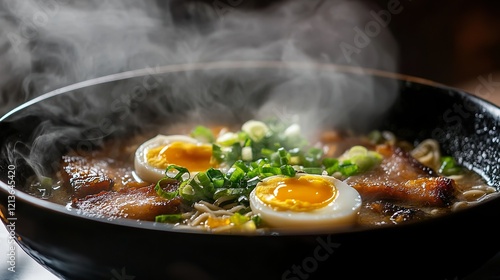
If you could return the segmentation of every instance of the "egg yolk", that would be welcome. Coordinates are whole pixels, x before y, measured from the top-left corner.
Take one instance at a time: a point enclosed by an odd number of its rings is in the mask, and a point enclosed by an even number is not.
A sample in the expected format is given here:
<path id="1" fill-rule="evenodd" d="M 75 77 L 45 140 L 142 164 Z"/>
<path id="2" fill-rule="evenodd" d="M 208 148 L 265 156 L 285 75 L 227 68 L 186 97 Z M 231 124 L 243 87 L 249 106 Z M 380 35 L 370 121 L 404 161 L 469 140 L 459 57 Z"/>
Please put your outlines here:
<path id="1" fill-rule="evenodd" d="M 214 166 L 211 161 L 212 153 L 212 146 L 205 144 L 198 144 L 179 142 L 173 142 L 173 143 L 163 146 L 156 147 L 148 150 L 146 154 L 146 160 L 149 165 L 162 169 L 166 169 L 168 165 L 173 164 L 181 166 L 186 168 L 190 171 L 203 171 Z"/>
<path id="2" fill-rule="evenodd" d="M 303 175 L 299 177 L 281 177 L 271 178 L 260 183 L 256 186 L 255 193 L 259 199 L 276 210 L 281 211 L 287 210 L 304 212 L 322 208 L 334 200 L 337 194 L 337 190 L 333 183 L 320 176 Z"/>
<path id="3" fill-rule="evenodd" d="M 229 218 L 222 218 L 209 216 L 206 222 L 206 226 L 210 228 L 216 228 L 218 227 L 230 225 L 231 222 Z"/>

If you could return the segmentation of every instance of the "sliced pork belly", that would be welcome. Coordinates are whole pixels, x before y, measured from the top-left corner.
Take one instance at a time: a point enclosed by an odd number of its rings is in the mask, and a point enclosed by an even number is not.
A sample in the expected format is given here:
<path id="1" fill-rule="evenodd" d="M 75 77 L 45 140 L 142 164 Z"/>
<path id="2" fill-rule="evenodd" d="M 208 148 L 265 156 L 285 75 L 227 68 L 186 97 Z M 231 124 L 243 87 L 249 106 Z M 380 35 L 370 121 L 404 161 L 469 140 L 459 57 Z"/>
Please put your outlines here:
<path id="1" fill-rule="evenodd" d="M 102 217 L 115 218 L 127 218 L 154 221 L 156 215 L 180 213 L 183 207 L 181 198 L 177 197 L 170 199 L 166 199 L 158 195 L 154 189 L 154 185 L 144 187 L 136 188 L 125 188 L 118 191 L 104 191 L 97 194 L 87 196 L 83 198 L 75 198 L 72 202 L 72 206 L 81 210 L 83 214 Z M 172 189 L 176 187 L 173 184 L 169 187 Z"/>
<path id="2" fill-rule="evenodd" d="M 432 169 L 423 165 L 414 158 L 407 152 L 398 147 L 387 145 L 381 145 L 376 148 L 378 152 L 384 156 L 380 165 L 369 171 L 358 175 L 352 176 L 346 179 L 346 183 L 358 190 L 364 199 L 374 200 L 381 199 L 385 199 L 404 202 L 410 205 L 423 206 L 445 206 L 450 204 L 454 200 L 456 192 L 455 182 L 451 179 L 440 176 Z"/>
<path id="3" fill-rule="evenodd" d="M 379 224 L 383 221 L 387 223 L 394 223 L 396 224 L 404 222 L 415 221 L 425 219 L 430 215 L 417 208 L 411 208 L 393 204 L 388 202 L 380 201 L 376 201 L 374 202 L 368 203 L 365 207 L 374 212 L 380 215 L 376 220 L 375 218 L 376 223 Z"/>
<path id="4" fill-rule="evenodd" d="M 71 193 L 74 193 L 73 197 L 81 198 L 91 194 L 95 194 L 100 192 L 109 190 L 113 188 L 114 182 L 99 166 L 89 163 L 85 158 L 77 156 L 63 156 L 62 161 L 62 165 L 61 176 L 65 186 L 71 188 Z"/>

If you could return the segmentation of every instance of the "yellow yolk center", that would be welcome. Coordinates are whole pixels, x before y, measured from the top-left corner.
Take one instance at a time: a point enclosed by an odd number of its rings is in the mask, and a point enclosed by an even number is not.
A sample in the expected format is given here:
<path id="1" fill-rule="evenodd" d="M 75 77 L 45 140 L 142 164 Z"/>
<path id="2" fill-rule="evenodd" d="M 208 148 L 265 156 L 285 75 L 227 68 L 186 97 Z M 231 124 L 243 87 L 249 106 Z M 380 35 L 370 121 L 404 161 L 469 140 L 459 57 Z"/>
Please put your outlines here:
<path id="1" fill-rule="evenodd" d="M 230 225 L 231 223 L 230 218 L 216 217 L 209 216 L 207 220 L 205 225 L 210 228 L 215 228 Z"/>
<path id="2" fill-rule="evenodd" d="M 299 177 L 280 177 L 272 178 L 260 183 L 256 188 L 255 193 L 260 200 L 277 210 L 288 210 L 304 212 L 322 208 L 334 200 L 337 194 L 337 190 L 332 182 L 320 176 L 303 175 Z"/>
<path id="3" fill-rule="evenodd" d="M 157 168 L 164 169 L 170 164 L 178 165 L 186 168 L 190 171 L 203 171 L 211 167 L 214 167 L 211 161 L 212 151 L 212 146 L 205 144 L 198 144 L 179 142 L 174 142 L 168 145 L 156 147 L 148 150 L 146 156 L 147 163 Z"/>

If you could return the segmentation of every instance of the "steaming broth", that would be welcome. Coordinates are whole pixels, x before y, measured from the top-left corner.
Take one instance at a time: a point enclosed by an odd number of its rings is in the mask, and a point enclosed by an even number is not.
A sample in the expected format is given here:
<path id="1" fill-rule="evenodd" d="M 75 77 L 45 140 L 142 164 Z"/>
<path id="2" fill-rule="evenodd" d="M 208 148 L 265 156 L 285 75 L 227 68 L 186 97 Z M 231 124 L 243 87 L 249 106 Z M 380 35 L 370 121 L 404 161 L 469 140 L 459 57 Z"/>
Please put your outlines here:
<path id="1" fill-rule="evenodd" d="M 317 229 L 333 229 L 346 226 L 377 226 L 403 223 L 427 219 L 452 212 L 487 199 L 497 193 L 496 189 L 488 186 L 478 174 L 457 165 L 452 158 L 442 155 L 436 141 L 429 139 L 416 145 L 399 140 L 389 132 L 375 132 L 369 135 L 354 135 L 337 131 L 324 131 L 314 139 L 306 139 L 300 133 L 300 127 L 294 124 L 286 125 L 253 121 L 239 129 L 220 127 L 213 128 L 199 127 L 188 130 L 169 132 L 212 144 L 212 160 L 218 160 L 216 168 L 190 174 L 180 166 L 172 164 L 167 175 L 163 174 L 158 181 L 144 180 L 144 175 L 137 171 L 137 151 L 145 143 L 157 135 L 138 135 L 132 138 L 108 140 L 101 149 L 83 153 L 71 152 L 63 156 L 62 167 L 54 177 L 52 186 L 42 186 L 40 182 L 33 183 L 30 190 L 38 196 L 43 189 L 44 198 L 77 209 L 86 215 L 103 217 L 111 219 L 124 218 L 172 223 L 179 227 L 185 227 L 216 232 L 252 232 L 265 230 L 276 225 L 293 225 L 287 227 L 297 229 L 313 220 L 318 220 Z M 293 187 L 295 183 L 286 181 L 285 177 L 309 182 L 308 188 L 318 188 L 317 182 L 333 190 L 333 201 L 349 196 L 345 191 L 351 191 L 350 206 L 353 212 L 334 214 L 335 218 L 323 221 L 322 209 L 313 209 L 310 202 L 304 202 L 305 198 L 318 199 L 317 191 L 312 197 L 302 189 Z M 260 198 L 273 196 L 271 200 L 281 200 L 288 209 L 279 209 L 275 206 L 271 207 L 271 214 L 264 209 L 269 202 L 257 207 L 262 182 L 277 177 L 281 185 Z M 300 193 L 300 197 L 290 197 L 283 199 L 279 192 L 286 189 L 288 194 Z M 300 218 L 298 222 L 276 217 L 276 213 Z M 294 208 L 298 205 L 304 205 L 300 211 Z M 318 177 L 306 177 L 304 173 L 311 174 Z M 328 198 L 324 204 L 333 205 Z"/>

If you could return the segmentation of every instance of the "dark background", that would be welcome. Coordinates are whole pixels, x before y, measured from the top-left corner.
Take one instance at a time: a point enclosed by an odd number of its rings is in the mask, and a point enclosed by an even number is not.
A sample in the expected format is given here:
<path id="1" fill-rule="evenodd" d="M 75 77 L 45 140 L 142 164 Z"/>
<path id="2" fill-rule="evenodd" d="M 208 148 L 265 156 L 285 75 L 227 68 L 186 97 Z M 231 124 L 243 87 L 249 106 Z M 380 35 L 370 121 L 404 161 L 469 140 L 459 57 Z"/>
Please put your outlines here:
<path id="1" fill-rule="evenodd" d="M 351 1 L 347 0 L 343 2 L 360 2 L 366 4 L 374 12 L 386 9 L 390 3 L 398 3 L 405 8 L 402 12 L 392 16 L 388 26 L 382 30 L 392 36 L 398 49 L 394 54 L 397 59 L 397 66 L 393 71 L 424 78 L 461 88 L 499 104 L 500 98 L 500 1 L 488 0 L 443 0 L 439 1 L 421 0 L 373 0 Z M 11 41 L 8 37 L 19 26 L 34 19 L 37 15 L 36 6 L 49 1 L 34 1 L 18 2 L 10 0 L 0 0 L 0 19 L 6 19 L 0 23 L 0 116 L 18 104 L 59 86 L 54 85 L 43 87 L 44 83 L 35 90 L 25 81 L 27 77 L 34 73 L 38 75 L 45 72 L 58 71 L 60 86 L 98 76 L 141 67 L 138 63 L 119 68 L 94 71 L 91 75 L 69 68 L 73 65 L 80 65 L 77 61 L 59 61 L 53 62 L 47 59 L 57 56 L 70 56 L 77 52 L 69 46 L 52 42 L 42 34 L 33 40 L 26 40 L 27 51 L 37 56 L 18 54 L 13 56 Z M 180 0 L 164 1 L 147 0 L 134 3 L 154 3 L 160 10 L 159 14 L 161 19 L 161 10 L 169 11 L 179 24 L 189 25 L 193 22 L 201 23 L 201 28 L 196 31 L 201 33 L 211 18 L 191 7 L 190 3 L 205 2 L 212 13 L 218 8 L 224 11 L 255 12 L 286 4 L 285 0 L 262 1 L 252 0 Z M 9 6 L 22 11 L 27 5 L 11 3 L 29 3 L 35 3 L 35 8 L 18 20 L 9 13 Z M 73 5 L 78 9 L 82 2 L 63 0 L 53 0 L 65 6 Z M 319 11 L 327 4 L 341 1 L 315 0 Z M 91 57 L 97 50 L 91 50 L 87 55 L 89 61 L 99 62 L 103 57 Z M 118 51 L 124 51 L 128 48 L 115 41 L 113 48 Z M 93 66 L 94 70 L 106 68 L 106 63 L 101 61 L 101 65 Z M 353 37 L 355 32 L 350 28 L 345 28 L 347 35 Z M 50 43 L 54 45 L 44 58 L 44 53 L 48 50 L 39 46 L 50 47 Z M 167 63 L 150 56 L 150 62 Z M 89 38 L 88 42 L 81 43 L 91 45 L 93 39 Z M 370 63 L 362 66 L 373 67 Z M 114 1 L 95 1 L 105 3 Z M 309 34 L 315 34 L 313 28 Z M 37 20 L 43 21 L 43 16 Z M 113 50 L 108 55 L 114 55 Z M 54 70 L 57 66 L 62 69 Z"/>
<path id="2" fill-rule="evenodd" d="M 495 74 L 500 71 L 500 1 L 492 0 L 443 0 L 439 1 L 425 0 L 403 0 L 399 1 L 381 0 L 361 0 L 376 12 L 386 8 L 390 2 L 396 2 L 404 7 L 404 11 L 397 15 L 393 15 L 387 27 L 396 40 L 399 47 L 399 61 L 398 65 L 400 73 L 426 78 L 449 85 L 464 85 L 464 83 L 475 82 L 480 75 L 486 77 L 491 74 Z M 286 3 L 286 0 L 258 1 L 232 0 L 242 4 L 237 5 L 237 9 L 260 10 Z M 215 4 L 213 0 L 187 0 L 193 2 L 200 1 L 210 4 Z M 491 80 L 500 82 L 500 78 Z M 224 3 L 232 3 L 229 1 L 220 1 Z M 317 2 L 329 2 L 327 0 Z"/>
<path id="3" fill-rule="evenodd" d="M 500 105 L 500 1 L 490 0 L 443 0 L 439 1 L 425 0 L 403 0 L 399 1 L 381 0 L 362 0 L 372 11 L 377 12 L 386 9 L 391 2 L 403 6 L 404 10 L 399 14 L 392 16 L 387 28 L 394 38 L 399 49 L 397 67 L 397 72 L 427 79 L 459 88 Z M 288 2 L 285 0 L 263 1 L 236 1 L 238 9 L 261 10 Z M 215 4 L 213 0 L 200 0 L 209 4 Z M 319 6 L 329 0 L 317 1 Z M 229 1 L 220 1 L 224 3 L 232 3 Z"/>
<path id="4" fill-rule="evenodd" d="M 402 13 L 393 16 L 387 28 L 391 31 L 399 46 L 399 72 L 428 79 L 449 85 L 461 88 L 499 104 L 500 104 L 500 1 L 490 0 L 445 0 L 437 1 L 418 0 L 414 1 L 399 1 L 405 8 Z M 369 0 L 365 3 L 373 4 L 374 10 L 386 8 L 390 1 L 384 0 Z M 489 92 L 481 91 L 484 89 L 478 86 L 485 81 L 489 82 Z"/>
<path id="5" fill-rule="evenodd" d="M 471 1 L 465 0 L 443 0 L 441 1 L 412 1 L 401 16 L 395 16 L 389 27 L 399 44 L 401 56 L 400 63 L 400 72 L 431 79 L 448 84 L 459 84 L 465 81 L 476 79 L 478 75 L 486 75 L 500 70 L 500 1 L 486 0 Z M 388 1 L 374 1 L 381 5 Z"/>
<path id="6" fill-rule="evenodd" d="M 309 2 L 317 6 L 317 12 L 321 13 L 325 6 L 345 2 L 365 4 L 372 13 L 387 10 L 389 5 L 396 3 L 405 8 L 401 13 L 392 15 L 390 22 L 383 30 L 386 37 L 392 36 L 391 46 L 396 46 L 392 54 L 385 54 L 397 58 L 396 67 L 386 67 L 383 61 L 362 66 L 379 68 L 428 79 L 460 88 L 500 105 L 500 1 L 488 0 L 443 0 L 439 1 L 417 0 L 365 0 L 359 1 L 317 0 Z M 12 34 L 18 34 L 26 22 L 40 21 L 42 27 L 50 29 L 50 22 L 65 22 L 58 19 L 64 7 L 72 6 L 74 10 L 91 11 L 81 1 L 53 0 L 60 4 L 59 13 L 51 13 L 50 1 L 25 1 L 0 0 L 0 87 L 0 116 L 16 105 L 55 88 L 91 78 L 128 70 L 155 63 L 169 63 L 150 54 L 141 56 L 136 53 L 127 54 L 127 46 L 121 44 L 119 40 L 110 41 L 108 45 L 101 43 L 108 37 L 85 38 L 85 34 L 79 30 L 72 31 L 68 25 L 67 35 L 59 35 L 68 42 L 53 41 L 54 34 L 45 37 L 41 29 L 32 39 L 22 38 L 25 53 L 12 51 Z M 148 14 L 155 13 L 158 20 L 162 20 L 163 14 L 171 14 L 176 24 L 189 26 L 195 23 L 199 25 L 196 30 L 197 36 L 218 27 L 212 23 L 220 20 L 224 13 L 231 12 L 246 13 L 261 12 L 288 4 L 288 0 L 259 1 L 253 0 L 183 0 L 161 1 L 144 1 L 143 7 L 154 6 L 155 11 L 147 10 Z M 135 59 L 135 63 L 127 60 L 127 65 L 113 68 L 102 58 L 111 57 L 120 52 L 119 59 Z M 322 38 L 318 42 L 332 43 L 330 56 L 341 56 L 336 39 Z M 344 38 L 356 36 L 351 26 L 345 27 L 341 23 L 335 26 L 342 30 Z M 317 21 L 304 37 L 304 41 L 315 40 L 315 28 L 321 28 Z M 113 36 L 119 37 L 120 32 L 130 37 L 130 29 L 113 26 Z M 74 61 L 71 56 L 83 54 L 79 48 L 87 44 L 95 47 Z M 356 23 L 360 27 L 373 18 L 367 14 L 366 18 Z M 269 27 L 278 30 L 287 26 L 279 26 L 279 19 Z M 105 5 L 115 1 L 95 1 L 94 6 Z M 193 3 L 205 3 L 206 9 L 194 8 Z M 113 48 L 107 53 L 98 49 L 99 43 L 105 48 Z M 382 35 L 372 39 L 386 43 Z M 105 32 L 106 27 L 99 28 L 98 22 L 96 32 Z M 90 67 L 93 72 L 85 72 L 82 65 Z M 148 64 L 139 64 L 138 59 L 144 59 Z M 166 34 L 161 40 L 169 42 Z M 160 27 L 156 32 L 161 36 L 162 31 Z M 228 39 L 224 39 L 220 44 L 227 44 Z M 110 25 L 104 18 L 103 23 Z M 56 26 L 63 30 L 65 26 Z M 24 3 L 35 3 L 30 6 Z M 333 59 L 337 63 L 344 62 Z M 40 78 L 44 73 L 48 76 Z"/>
<path id="7" fill-rule="evenodd" d="M 500 1 L 490 0 L 443 0 L 439 1 L 425 0 L 403 0 L 397 1 L 405 8 L 399 15 L 393 15 L 387 28 L 391 31 L 400 48 L 399 72 L 410 75 L 426 78 L 448 84 L 460 84 L 466 81 L 475 79 L 479 75 L 486 75 L 500 71 Z M 276 1 L 262 1 L 268 3 L 243 3 L 240 8 L 255 9 L 260 9 L 285 2 Z M 387 0 L 365 0 L 364 2 L 371 6 L 375 12 L 386 8 L 391 1 Z M 213 1 L 204 1 L 209 3 Z"/>

